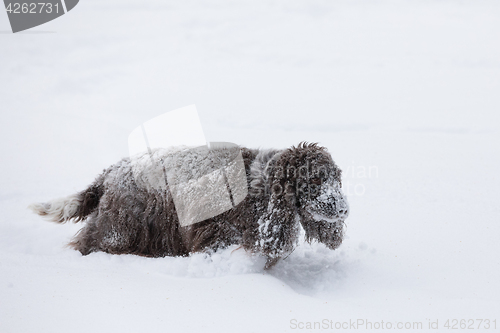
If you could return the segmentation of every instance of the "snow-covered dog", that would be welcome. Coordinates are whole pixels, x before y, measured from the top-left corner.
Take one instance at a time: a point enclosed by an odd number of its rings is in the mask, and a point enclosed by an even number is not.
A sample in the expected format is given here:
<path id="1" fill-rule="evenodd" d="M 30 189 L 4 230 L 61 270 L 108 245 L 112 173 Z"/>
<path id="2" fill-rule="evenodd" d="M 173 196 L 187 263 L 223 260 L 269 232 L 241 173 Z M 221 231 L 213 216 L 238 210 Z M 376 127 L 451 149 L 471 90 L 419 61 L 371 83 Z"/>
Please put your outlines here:
<path id="1" fill-rule="evenodd" d="M 316 240 L 335 250 L 342 243 L 344 232 L 344 222 L 349 213 L 347 201 L 341 190 L 341 170 L 337 167 L 327 149 L 316 144 L 301 143 L 295 148 L 262 150 L 237 147 L 242 157 L 248 190 L 244 199 L 232 208 L 220 214 L 200 222 L 185 226 L 181 225 L 169 186 L 144 186 L 134 173 L 134 159 L 126 158 L 106 169 L 86 190 L 71 196 L 46 203 L 34 204 L 29 207 L 36 213 L 58 223 L 85 221 L 85 225 L 68 245 L 86 255 L 97 250 L 115 254 L 133 254 L 152 257 L 175 256 L 185 256 L 197 251 L 212 251 L 235 244 L 240 245 L 249 252 L 264 254 L 267 258 L 266 268 L 272 267 L 280 258 L 284 258 L 293 251 L 299 238 L 300 226 L 304 229 L 306 241 Z M 227 153 L 227 148 L 213 148 L 204 160 L 191 156 L 189 160 L 185 157 L 171 166 L 183 167 L 198 163 L 206 163 Z"/>

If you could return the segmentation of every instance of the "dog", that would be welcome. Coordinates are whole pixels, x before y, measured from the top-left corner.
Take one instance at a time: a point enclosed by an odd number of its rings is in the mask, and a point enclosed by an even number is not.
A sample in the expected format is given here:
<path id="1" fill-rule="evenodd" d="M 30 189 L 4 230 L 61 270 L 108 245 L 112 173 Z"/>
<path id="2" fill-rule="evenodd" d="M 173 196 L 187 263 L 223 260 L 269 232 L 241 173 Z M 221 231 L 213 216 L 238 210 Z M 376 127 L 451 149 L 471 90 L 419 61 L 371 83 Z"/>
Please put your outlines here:
<path id="1" fill-rule="evenodd" d="M 345 221 L 349 214 L 348 202 L 342 191 L 341 172 L 326 148 L 314 143 L 303 142 L 287 149 L 251 149 L 237 146 L 237 152 L 241 155 L 245 194 L 239 202 L 222 213 L 188 225 L 182 225 L 177 212 L 171 183 L 155 186 L 161 182 L 150 174 L 146 183 L 136 175 L 137 158 L 125 158 L 104 170 L 88 188 L 74 195 L 44 203 L 31 204 L 30 208 L 36 213 L 58 223 L 69 221 L 86 223 L 68 245 L 84 255 L 99 251 L 115 254 L 132 254 L 150 257 L 183 256 L 202 251 L 209 252 L 232 245 L 238 245 L 249 252 L 266 256 L 265 269 L 273 267 L 279 260 L 287 257 L 297 246 L 302 228 L 307 242 L 318 241 L 333 250 L 340 246 L 344 237 Z M 210 148 L 203 159 L 194 153 L 177 155 L 175 161 L 163 165 L 163 170 L 196 169 L 196 165 L 205 165 L 201 169 L 209 167 L 215 159 L 226 156 L 230 148 Z M 176 154 L 162 152 L 152 156 L 163 161 Z M 188 151 L 187 148 L 178 148 L 177 152 Z"/>

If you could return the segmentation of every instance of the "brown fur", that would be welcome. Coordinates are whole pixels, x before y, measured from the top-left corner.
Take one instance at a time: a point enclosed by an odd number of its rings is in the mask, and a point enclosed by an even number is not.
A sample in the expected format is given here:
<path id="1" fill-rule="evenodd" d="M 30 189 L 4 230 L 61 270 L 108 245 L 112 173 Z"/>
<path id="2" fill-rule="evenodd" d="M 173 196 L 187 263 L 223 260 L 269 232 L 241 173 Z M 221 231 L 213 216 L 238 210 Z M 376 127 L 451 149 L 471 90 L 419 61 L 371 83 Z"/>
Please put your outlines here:
<path id="1" fill-rule="evenodd" d="M 344 221 L 348 214 L 347 202 L 341 191 L 341 172 L 325 148 L 314 144 L 302 143 L 289 149 L 262 151 L 253 149 L 241 148 L 249 189 L 247 197 L 234 208 L 210 219 L 185 227 L 180 226 L 169 189 L 147 189 L 137 186 L 131 173 L 130 159 L 124 159 L 104 171 L 89 188 L 74 196 L 72 200 L 79 203 L 76 209 L 51 213 L 51 203 L 35 205 L 31 207 L 39 214 L 48 216 L 56 222 L 85 221 L 85 225 L 68 245 L 86 255 L 97 250 L 115 254 L 133 254 L 151 257 L 176 256 L 185 256 L 197 251 L 213 251 L 237 243 L 248 251 L 265 255 L 268 259 L 266 268 L 273 266 L 279 259 L 287 256 L 297 244 L 300 227 L 304 228 L 306 241 L 317 240 L 332 249 L 337 248 L 343 240 Z"/>

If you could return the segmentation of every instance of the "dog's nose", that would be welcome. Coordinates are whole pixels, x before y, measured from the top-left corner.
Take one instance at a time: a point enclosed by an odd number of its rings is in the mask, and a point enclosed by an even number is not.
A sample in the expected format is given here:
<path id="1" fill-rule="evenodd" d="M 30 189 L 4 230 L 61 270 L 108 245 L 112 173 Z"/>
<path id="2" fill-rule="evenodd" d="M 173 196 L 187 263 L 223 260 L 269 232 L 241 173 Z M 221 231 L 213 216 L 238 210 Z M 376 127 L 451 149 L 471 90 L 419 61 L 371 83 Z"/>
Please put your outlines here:
<path id="1" fill-rule="evenodd" d="M 348 210 L 340 210 L 338 216 L 338 218 L 345 219 L 347 218 L 349 213 L 348 214 Z"/>
<path id="2" fill-rule="evenodd" d="M 339 203 L 339 207 L 340 206 L 338 211 L 339 215 L 339 217 L 346 218 L 348 217 L 349 213 L 349 209 L 348 205 L 346 201 L 342 201 Z"/>

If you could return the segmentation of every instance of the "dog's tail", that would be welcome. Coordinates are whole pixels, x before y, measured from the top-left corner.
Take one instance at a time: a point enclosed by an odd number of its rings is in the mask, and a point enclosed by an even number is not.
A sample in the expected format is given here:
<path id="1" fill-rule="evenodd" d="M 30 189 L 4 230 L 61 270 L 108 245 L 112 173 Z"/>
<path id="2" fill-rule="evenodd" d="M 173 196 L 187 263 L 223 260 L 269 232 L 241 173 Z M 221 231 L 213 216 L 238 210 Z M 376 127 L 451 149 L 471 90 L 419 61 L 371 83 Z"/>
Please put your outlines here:
<path id="1" fill-rule="evenodd" d="M 37 203 L 31 204 L 28 208 L 32 210 L 35 213 L 46 218 L 51 221 L 59 223 L 64 223 L 72 219 L 76 222 L 82 221 L 83 220 L 96 209 L 104 192 L 103 177 L 99 177 L 96 181 L 85 190 L 81 192 L 64 198 L 56 199 L 46 203 Z"/>

